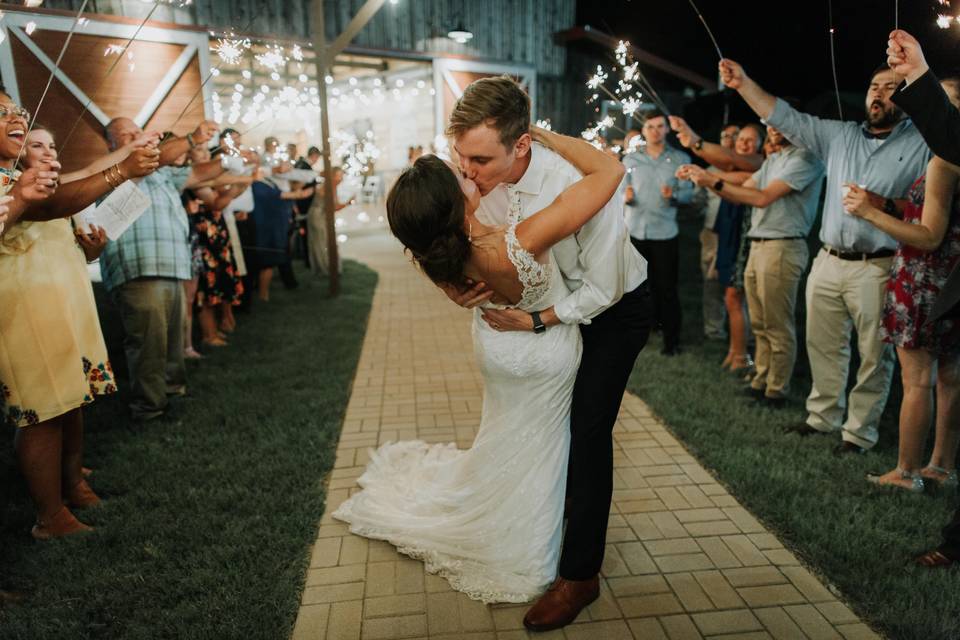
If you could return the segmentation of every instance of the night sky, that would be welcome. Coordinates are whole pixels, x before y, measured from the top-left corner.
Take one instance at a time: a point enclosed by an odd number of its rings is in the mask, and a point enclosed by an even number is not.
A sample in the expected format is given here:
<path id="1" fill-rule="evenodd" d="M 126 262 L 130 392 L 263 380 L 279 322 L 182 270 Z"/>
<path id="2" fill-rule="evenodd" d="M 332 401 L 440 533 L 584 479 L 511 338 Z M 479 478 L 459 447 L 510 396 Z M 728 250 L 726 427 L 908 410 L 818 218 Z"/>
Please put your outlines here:
<path id="1" fill-rule="evenodd" d="M 794 97 L 807 104 L 818 99 L 822 105 L 832 100 L 832 79 L 829 46 L 828 0 L 698 0 L 698 6 L 713 31 L 725 56 L 738 60 L 761 85 L 777 95 Z M 706 32 L 687 0 L 578 0 L 577 23 L 599 29 L 709 77 L 715 77 L 717 56 Z M 851 93 L 850 99 L 861 104 L 871 70 L 885 60 L 887 34 L 893 29 L 895 0 L 833 0 L 837 69 L 841 91 Z M 899 0 L 900 26 L 917 36 L 934 71 L 955 71 L 960 68 L 960 23 L 943 30 L 935 26 L 940 7 L 938 0 Z M 953 15 L 960 13 L 960 0 L 953 0 Z M 734 99 L 731 106 L 740 114 L 740 100 Z"/>

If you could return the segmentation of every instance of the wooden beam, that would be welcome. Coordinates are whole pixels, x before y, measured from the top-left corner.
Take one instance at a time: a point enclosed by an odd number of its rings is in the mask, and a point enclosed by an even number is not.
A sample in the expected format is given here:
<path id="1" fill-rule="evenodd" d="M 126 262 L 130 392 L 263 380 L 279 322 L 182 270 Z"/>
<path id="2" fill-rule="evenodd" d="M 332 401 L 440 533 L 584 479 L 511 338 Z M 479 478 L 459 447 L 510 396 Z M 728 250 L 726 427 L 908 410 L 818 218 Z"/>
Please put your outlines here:
<path id="1" fill-rule="evenodd" d="M 344 30 L 329 47 L 326 51 L 327 62 L 332 61 L 335 56 L 342 52 L 359 32 L 379 10 L 387 0 L 368 0 L 353 18 Z M 318 46 L 317 51 L 324 51 L 324 48 Z M 317 42 L 315 34 L 313 42 Z"/>
<path id="2" fill-rule="evenodd" d="M 631 44 L 630 52 L 634 59 L 641 63 L 658 69 L 668 74 L 704 89 L 716 91 L 717 87 L 717 80 L 708 78 Z M 596 30 L 587 25 L 582 27 L 575 27 L 556 34 L 557 39 L 563 43 L 585 40 L 599 44 L 612 52 L 619 43 L 619 39 Z"/>
<path id="3" fill-rule="evenodd" d="M 325 223 L 327 234 L 329 269 L 329 292 L 332 297 L 339 294 L 339 261 L 335 222 L 335 203 L 336 189 L 334 185 L 330 143 L 329 108 L 327 93 L 326 76 L 328 72 L 328 60 L 332 60 L 333 56 L 322 55 L 326 49 L 324 0 L 312 0 L 311 9 L 311 20 L 316 56 L 316 76 L 321 108 L 321 150 L 323 162 Z"/>

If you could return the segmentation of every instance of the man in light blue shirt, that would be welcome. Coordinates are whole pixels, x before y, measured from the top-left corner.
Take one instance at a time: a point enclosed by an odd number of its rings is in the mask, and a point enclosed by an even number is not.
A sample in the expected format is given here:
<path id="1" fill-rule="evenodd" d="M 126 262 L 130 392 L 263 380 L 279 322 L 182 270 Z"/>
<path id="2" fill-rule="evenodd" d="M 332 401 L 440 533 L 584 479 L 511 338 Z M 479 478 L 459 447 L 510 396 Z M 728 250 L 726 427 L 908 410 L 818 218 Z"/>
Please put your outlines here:
<path id="1" fill-rule="evenodd" d="M 681 324 L 681 314 L 678 290 L 679 252 L 677 216 L 677 205 L 690 203 L 694 192 L 692 183 L 686 180 L 678 180 L 675 175 L 677 167 L 690 162 L 690 157 L 685 153 L 669 146 L 666 142 L 668 127 L 666 117 L 657 110 L 648 114 L 641 131 L 645 144 L 626 156 L 623 162 L 628 172 L 628 181 L 626 215 L 632 243 L 648 261 L 648 276 L 654 301 L 657 324 L 662 328 L 664 342 L 662 353 L 671 356 L 679 353 L 679 336 Z"/>
<path id="2" fill-rule="evenodd" d="M 813 226 L 823 185 L 824 165 L 811 151 L 793 146 L 775 127 L 767 126 L 767 139 L 774 150 L 755 173 L 742 185 L 731 184 L 691 164 L 680 169 L 679 175 L 688 176 L 698 185 L 729 201 L 753 207 L 751 228 L 747 236 L 751 243 L 744 278 L 744 284 L 752 330 L 756 339 L 756 371 L 747 394 L 772 409 L 784 407 L 795 363 L 797 349 L 795 307 L 799 284 L 809 259 L 806 238 Z"/>
<path id="3" fill-rule="evenodd" d="M 918 131 L 890 99 L 902 78 L 885 66 L 877 69 L 871 78 L 865 101 L 867 120 L 863 124 L 820 119 L 800 112 L 768 93 L 747 76 L 738 63 L 725 59 L 720 62 L 720 74 L 725 85 L 738 91 L 752 109 L 796 145 L 812 152 L 826 164 L 827 179 L 821 238 L 824 245 L 813 264 L 806 291 L 808 315 L 807 340 L 813 383 L 807 403 L 808 418 L 790 429 L 802 435 L 842 431 L 843 440 L 836 453 L 862 453 L 877 444 L 878 423 L 888 396 L 894 365 L 892 348 L 880 340 L 879 331 L 885 289 L 896 241 L 865 221 L 846 214 L 842 207 L 842 192 L 845 184 L 865 185 L 875 206 L 893 213 L 902 210 L 910 186 L 924 171 L 931 154 Z M 855 325 L 861 362 L 854 387 L 849 394 L 849 411 L 845 394 L 849 369 L 851 328 Z"/>

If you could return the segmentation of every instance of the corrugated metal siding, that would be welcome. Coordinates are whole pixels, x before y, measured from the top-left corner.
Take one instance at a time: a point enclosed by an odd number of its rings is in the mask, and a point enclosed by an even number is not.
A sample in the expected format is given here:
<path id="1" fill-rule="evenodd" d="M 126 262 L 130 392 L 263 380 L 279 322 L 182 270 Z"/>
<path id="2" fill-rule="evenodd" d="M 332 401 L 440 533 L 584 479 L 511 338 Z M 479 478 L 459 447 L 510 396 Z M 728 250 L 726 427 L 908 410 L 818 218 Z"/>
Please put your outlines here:
<path id="1" fill-rule="evenodd" d="M 553 34 L 575 25 L 575 0 L 402 0 L 396 5 L 386 4 L 355 39 L 355 43 L 362 46 L 436 53 L 464 54 L 505 61 L 520 62 L 535 65 L 540 74 L 563 75 L 566 53 L 564 48 L 553 43 Z M 196 0 L 191 7 L 182 9 L 160 6 L 152 16 L 158 20 L 240 30 L 252 23 L 249 30 L 254 33 L 309 39 L 310 21 L 310 0 Z M 363 4 L 365 0 L 326 0 L 327 37 L 332 39 L 343 30 Z M 151 7 L 140 0 L 91 0 L 90 11 L 136 18 L 145 16 Z M 446 37 L 446 33 L 461 23 L 475 35 L 467 45 L 459 45 Z M 60 9 L 78 10 L 82 0 L 46 0 L 44 7 Z"/>
<path id="2" fill-rule="evenodd" d="M 437 54 L 456 54 L 534 65 L 538 72 L 538 116 L 550 118 L 555 129 L 566 132 L 579 132 L 590 119 L 590 109 L 584 105 L 583 73 L 573 73 L 568 69 L 566 48 L 554 44 L 554 34 L 574 26 L 576 0 L 402 0 L 396 5 L 386 4 L 352 41 L 356 45 L 374 48 L 403 50 Z M 160 6 L 153 15 L 153 19 L 222 29 L 248 30 L 252 32 L 308 40 L 310 36 L 310 0 L 195 0 L 192 6 L 184 9 Z M 327 37 L 331 40 L 344 29 L 366 0 L 325 0 Z M 151 6 L 137 0 L 91 0 L 89 7 L 92 12 L 143 18 Z M 456 44 L 445 33 L 462 23 L 475 37 L 466 45 Z M 46 0 L 44 7 L 77 10 L 83 0 Z"/>

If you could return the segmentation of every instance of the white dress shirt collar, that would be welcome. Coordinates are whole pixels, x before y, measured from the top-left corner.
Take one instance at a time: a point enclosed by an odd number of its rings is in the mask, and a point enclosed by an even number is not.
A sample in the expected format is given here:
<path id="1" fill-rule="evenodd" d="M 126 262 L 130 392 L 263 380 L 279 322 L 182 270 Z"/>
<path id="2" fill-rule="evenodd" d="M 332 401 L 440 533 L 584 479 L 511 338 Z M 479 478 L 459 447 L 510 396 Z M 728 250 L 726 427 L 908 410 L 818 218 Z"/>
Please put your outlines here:
<path id="1" fill-rule="evenodd" d="M 537 195 L 541 193 L 543 186 L 545 175 L 545 169 L 544 164 L 546 160 L 546 156 L 541 145 L 535 143 L 530 146 L 530 161 L 526 170 L 519 181 L 513 185 L 507 185 L 513 187 L 513 189 L 519 192 L 531 195 Z"/>

